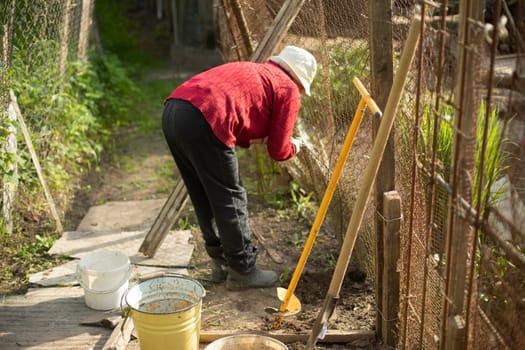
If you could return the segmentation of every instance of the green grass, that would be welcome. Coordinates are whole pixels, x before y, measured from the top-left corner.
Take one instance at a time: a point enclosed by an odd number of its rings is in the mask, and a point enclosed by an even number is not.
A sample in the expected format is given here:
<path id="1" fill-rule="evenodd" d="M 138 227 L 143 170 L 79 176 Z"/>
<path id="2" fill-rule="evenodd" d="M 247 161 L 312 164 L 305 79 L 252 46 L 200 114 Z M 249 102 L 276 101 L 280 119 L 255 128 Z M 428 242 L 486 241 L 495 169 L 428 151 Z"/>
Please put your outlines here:
<path id="1" fill-rule="evenodd" d="M 138 33 L 141 29 L 138 24 L 130 20 L 126 13 L 131 5 L 128 1 L 120 0 L 115 0 L 111 1 L 95 1 L 95 13 L 97 17 L 97 23 L 102 34 L 104 50 L 117 55 L 121 61 L 132 71 L 139 73 L 143 71 L 148 67 L 157 66 L 161 63 L 150 54 L 141 49 L 137 42 Z"/>
<path id="2" fill-rule="evenodd" d="M 474 179 L 473 187 L 474 195 L 473 202 L 475 206 L 478 202 L 478 188 L 480 181 L 483 181 L 483 187 L 481 195 L 482 204 L 491 203 L 501 195 L 497 192 L 491 192 L 490 186 L 503 175 L 505 168 L 505 155 L 502 150 L 502 146 L 504 142 L 503 136 L 502 123 L 499 121 L 497 109 L 494 108 L 487 113 L 485 103 L 481 103 L 479 113 L 478 123 L 476 131 L 476 149 Z M 452 158 L 454 134 L 454 112 L 451 105 L 443 105 L 439 113 L 440 120 L 437 143 L 438 172 L 442 175 L 445 180 L 449 179 L 452 163 Z M 422 133 L 420 140 L 419 150 L 420 154 L 425 155 L 425 159 L 421 159 L 425 165 L 431 160 L 431 154 L 432 140 L 435 126 L 434 123 L 434 115 L 432 114 L 429 105 L 424 110 L 421 127 Z M 484 128 L 487 122 L 488 126 L 486 148 L 483 155 L 482 145 L 484 133 Z"/>

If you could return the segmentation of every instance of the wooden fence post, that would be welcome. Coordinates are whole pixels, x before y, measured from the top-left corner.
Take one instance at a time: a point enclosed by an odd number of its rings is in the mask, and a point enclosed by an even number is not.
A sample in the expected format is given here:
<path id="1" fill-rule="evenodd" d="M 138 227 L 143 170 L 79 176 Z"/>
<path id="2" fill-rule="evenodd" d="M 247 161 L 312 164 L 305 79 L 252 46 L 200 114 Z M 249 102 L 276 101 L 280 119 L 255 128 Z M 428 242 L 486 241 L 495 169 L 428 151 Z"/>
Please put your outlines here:
<path id="1" fill-rule="evenodd" d="M 92 20 L 92 10 L 93 0 L 82 0 L 82 6 L 81 19 L 79 35 L 78 52 L 77 56 L 79 60 L 86 60 L 89 44 L 89 34 L 91 26 Z"/>
<path id="2" fill-rule="evenodd" d="M 393 82 L 393 67 L 391 0 L 369 0 L 370 40 L 371 94 L 381 110 L 384 111 Z M 379 169 L 375 185 L 376 191 L 375 205 L 377 213 L 375 223 L 375 298 L 378 310 L 382 310 L 383 294 L 382 286 L 384 262 L 383 257 L 383 224 L 381 216 L 383 215 L 383 193 L 390 191 L 395 189 L 395 160 L 394 135 L 392 130 L 387 142 L 382 160 Z M 383 338 L 382 323 L 379 313 L 376 317 L 376 331 L 379 339 Z M 373 122 L 374 136 L 381 122 L 381 117 L 374 117 Z"/>
<path id="3" fill-rule="evenodd" d="M 7 234 L 13 234 L 13 227 L 12 208 L 15 201 L 17 189 L 17 181 L 13 181 L 13 180 L 4 175 L 2 181 L 3 185 L 2 194 L 2 216 Z M 8 130 L 9 134 L 6 138 L 6 142 L 4 146 L 5 153 L 17 154 L 17 145 L 16 141 L 17 133 L 14 125 L 16 121 L 16 113 L 13 104 L 9 102 L 8 113 L 8 119 L 12 124 L 9 125 Z M 16 178 L 17 167 L 16 162 L 13 162 L 7 166 L 10 168 L 8 170 L 13 172 Z"/>
<path id="4" fill-rule="evenodd" d="M 395 348 L 397 344 L 398 336 L 398 321 L 400 286 L 400 274 L 398 268 L 398 263 L 400 256 L 400 227 L 402 217 L 401 210 L 401 199 L 397 191 L 390 191 L 383 194 L 383 228 L 384 265 L 382 282 L 381 280 L 383 293 L 382 298 L 382 308 L 380 311 L 382 322 L 382 329 L 383 341 L 385 345 Z"/>
<path id="5" fill-rule="evenodd" d="M 468 329 L 466 314 L 470 311 L 465 309 L 465 299 L 467 280 L 467 264 L 472 262 L 468 260 L 469 246 L 472 242 L 474 234 L 468 219 L 464 214 L 461 205 L 462 199 L 471 204 L 473 197 L 473 187 L 476 147 L 476 126 L 481 100 L 480 91 L 478 87 L 482 85 L 480 81 L 481 61 L 479 44 L 484 41 L 480 37 L 484 34 L 469 22 L 473 20 L 482 21 L 484 8 L 480 2 L 460 2 L 460 28 L 458 44 L 458 59 L 457 76 L 455 89 L 456 113 L 455 118 L 452 163 L 450 181 L 452 188 L 448 218 L 448 223 L 446 257 L 446 279 L 444 307 L 444 315 L 441 338 L 442 349 L 465 349 L 467 345 Z"/>
<path id="6" fill-rule="evenodd" d="M 66 66 L 69 50 L 70 21 L 71 13 L 71 0 L 66 0 L 64 5 L 63 14 L 62 19 L 63 17 L 62 29 L 60 33 L 59 71 L 59 77 L 61 85 L 62 85 L 65 76 Z"/>

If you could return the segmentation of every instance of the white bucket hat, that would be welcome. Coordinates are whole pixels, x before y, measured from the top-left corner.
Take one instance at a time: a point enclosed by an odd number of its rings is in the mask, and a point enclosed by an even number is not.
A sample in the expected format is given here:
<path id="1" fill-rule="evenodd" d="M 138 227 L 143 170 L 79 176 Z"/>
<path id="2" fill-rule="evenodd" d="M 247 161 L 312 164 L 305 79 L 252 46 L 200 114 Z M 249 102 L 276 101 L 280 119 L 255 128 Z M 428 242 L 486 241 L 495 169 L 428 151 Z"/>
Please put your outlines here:
<path id="1" fill-rule="evenodd" d="M 311 53 L 301 48 L 293 46 L 287 46 L 281 51 L 279 55 L 270 57 L 270 60 L 283 68 L 302 84 L 306 95 L 310 97 L 310 86 L 315 76 L 317 67 L 316 59 L 314 57 Z"/>

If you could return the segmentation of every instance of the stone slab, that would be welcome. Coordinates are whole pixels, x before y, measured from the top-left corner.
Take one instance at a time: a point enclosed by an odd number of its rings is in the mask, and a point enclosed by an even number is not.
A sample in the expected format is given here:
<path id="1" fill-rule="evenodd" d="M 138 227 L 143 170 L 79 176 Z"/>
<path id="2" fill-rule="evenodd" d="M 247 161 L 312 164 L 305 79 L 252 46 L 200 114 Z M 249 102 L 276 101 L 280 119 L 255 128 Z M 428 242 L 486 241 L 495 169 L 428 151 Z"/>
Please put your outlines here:
<path id="1" fill-rule="evenodd" d="M 30 283 L 44 287 L 61 286 L 72 286 L 79 285 L 77 270 L 79 259 L 75 259 L 64 264 L 31 275 L 29 279 Z M 188 270 L 185 268 L 170 268 L 154 266 L 145 266 L 133 265 L 129 279 L 130 281 L 130 285 L 138 281 L 164 274 L 175 274 L 188 275 Z"/>
<path id="2" fill-rule="evenodd" d="M 166 201 L 166 197 L 161 199 L 142 200 L 130 201 L 113 201 L 100 205 L 91 207 L 86 214 L 78 226 L 76 231 L 86 231 L 90 232 L 97 231 L 111 231 L 115 230 L 132 231 L 147 229 L 152 226 L 154 221 L 157 217 Z"/>
<path id="3" fill-rule="evenodd" d="M 70 231 L 64 232 L 61 238 L 56 241 L 49 251 L 50 255 L 64 255 L 76 258 L 81 258 L 87 254 L 100 250 L 118 251 L 128 255 L 133 264 L 168 267 L 185 267 L 189 264 L 194 248 L 192 244 L 187 243 L 192 234 L 189 230 L 182 231 L 169 231 L 153 258 L 148 258 L 138 251 L 148 231 L 120 231 L 98 232 Z"/>

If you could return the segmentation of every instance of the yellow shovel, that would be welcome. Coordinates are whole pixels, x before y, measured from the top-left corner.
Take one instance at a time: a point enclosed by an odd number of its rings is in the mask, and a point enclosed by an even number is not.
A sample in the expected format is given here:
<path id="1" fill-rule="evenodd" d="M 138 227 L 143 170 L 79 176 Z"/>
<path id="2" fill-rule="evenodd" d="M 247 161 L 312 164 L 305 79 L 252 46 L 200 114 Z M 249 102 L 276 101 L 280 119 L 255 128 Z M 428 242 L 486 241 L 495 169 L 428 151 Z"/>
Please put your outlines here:
<path id="1" fill-rule="evenodd" d="M 289 316 L 298 313 L 301 309 L 301 304 L 298 298 L 293 294 L 303 270 L 307 259 L 312 249 L 313 244 L 320 229 L 327 212 L 327 210 L 334 193 L 345 163 L 353 143 L 354 139 L 363 118 L 367 105 L 374 114 L 382 114 L 377 105 L 358 78 L 354 78 L 353 83 L 359 91 L 361 95 L 361 99 L 355 112 L 354 117 L 346 137 L 340 154 L 333 173 L 322 200 L 318 211 L 310 231 L 310 233 L 291 280 L 288 289 L 281 288 L 277 288 L 277 292 L 278 298 L 282 301 L 281 305 L 278 309 L 271 307 L 266 307 L 265 310 L 270 313 L 275 314 L 274 328 L 279 328 L 282 321 L 282 316 Z"/>

